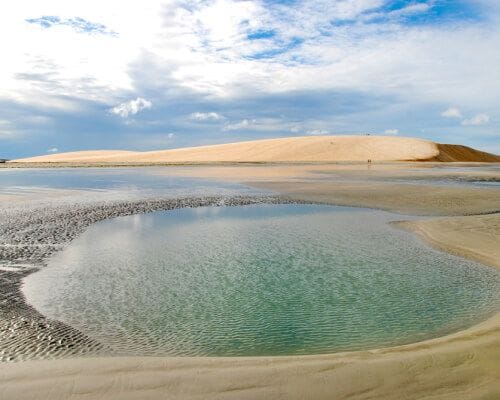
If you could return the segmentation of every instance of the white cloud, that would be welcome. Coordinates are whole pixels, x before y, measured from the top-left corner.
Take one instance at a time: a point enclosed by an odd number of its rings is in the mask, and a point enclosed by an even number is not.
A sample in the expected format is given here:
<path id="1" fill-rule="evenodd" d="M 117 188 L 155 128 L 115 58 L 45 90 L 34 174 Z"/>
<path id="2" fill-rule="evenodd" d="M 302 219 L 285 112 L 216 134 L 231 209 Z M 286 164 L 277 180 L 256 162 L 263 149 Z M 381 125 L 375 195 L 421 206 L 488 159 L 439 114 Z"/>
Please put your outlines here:
<path id="1" fill-rule="evenodd" d="M 482 21 L 473 19 L 482 11 L 481 5 L 466 18 L 439 20 L 437 13 L 429 14 L 430 24 L 423 18 L 416 24 L 405 24 L 405 16 L 425 13 L 437 3 L 433 1 L 412 1 L 398 11 L 380 12 L 387 0 L 306 0 L 298 2 L 265 2 L 261 0 L 144 0 L 140 2 L 89 0 L 80 3 L 60 0 L 10 2 L 0 13 L 0 36 L 13 39 L 1 41 L 0 98 L 19 104 L 75 112 L 91 103 L 116 105 L 133 92 L 148 98 L 148 93 L 154 92 L 155 108 L 161 108 L 161 93 L 183 101 L 203 98 L 203 105 L 194 110 L 220 110 L 221 99 L 245 112 L 223 128 L 227 130 L 249 129 L 270 132 L 300 132 L 291 125 L 296 118 L 310 118 L 302 115 L 280 123 L 263 123 L 262 115 L 245 108 L 249 103 L 238 104 L 238 100 L 292 92 L 360 94 L 380 98 L 388 96 L 409 107 L 459 103 L 463 109 L 491 110 L 500 103 L 500 52 L 496 51 L 500 42 L 498 0 L 481 0 L 498 8 Z M 56 16 L 63 22 L 78 17 L 104 27 L 104 31 L 117 34 L 83 34 L 69 24 L 56 24 L 48 29 L 39 24 L 25 22 L 44 16 Z M 112 108 L 112 113 L 126 118 L 140 111 L 124 103 Z M 260 31 L 272 32 L 267 39 L 248 40 L 248 35 Z M 240 121 L 246 114 L 258 117 L 258 123 Z M 363 96 L 353 96 L 352 103 L 360 102 L 359 111 L 363 113 Z M 314 123 L 305 127 L 340 126 L 336 119 L 331 125 Z M 484 119 L 474 117 L 463 124 L 484 123 Z M 193 117 L 200 121 L 219 121 L 214 118 Z M 281 110 L 270 110 L 281 116 Z M 19 132 L 15 125 L 10 131 Z M 408 113 L 409 119 L 418 117 Z"/>
<path id="2" fill-rule="evenodd" d="M 175 134 L 173 133 L 168 133 L 167 136 L 168 139 L 173 139 L 175 136 Z"/>
<path id="3" fill-rule="evenodd" d="M 490 119 L 489 115 L 482 113 L 484 114 L 478 114 L 473 117 L 468 119 L 464 119 L 462 122 L 462 125 L 467 126 L 476 126 L 485 125 L 489 124 L 490 120 Z"/>
<path id="4" fill-rule="evenodd" d="M 148 109 L 152 107 L 152 102 L 139 97 L 134 100 L 130 100 L 130 101 L 122 103 L 110 109 L 109 111 L 114 114 L 121 116 L 122 118 L 126 118 L 130 115 L 135 115 L 144 109 Z"/>
<path id="5" fill-rule="evenodd" d="M 251 120 L 247 119 L 244 119 L 239 122 L 225 125 L 223 129 L 225 131 L 241 130 L 242 129 L 248 128 L 253 125 L 255 125 L 257 121 L 255 119 Z"/>
<path id="6" fill-rule="evenodd" d="M 0 13 L 0 36 L 14 38 L 1 43 L 2 61 L 0 68 L 0 97 L 10 97 L 21 103 L 40 105 L 60 109 L 67 109 L 68 101 L 63 101 L 64 97 L 108 103 L 114 102 L 122 95 L 124 90 L 133 90 L 133 80 L 129 72 L 129 64 L 138 57 L 142 48 L 153 42 L 161 26 L 161 2 L 154 0 L 145 0 L 141 5 L 131 2 L 105 1 L 91 0 L 70 4 L 62 0 L 46 0 L 42 2 L 30 0 L 10 5 Z M 116 32 L 120 35 L 82 34 L 82 29 L 75 29 L 75 25 L 60 24 L 47 28 L 42 25 L 27 22 L 45 16 L 53 16 L 65 21 L 82 22 L 89 21 L 106 26 L 108 32 Z M 18 75 L 24 73 L 48 73 L 45 79 L 40 81 L 24 79 Z M 81 26 L 86 31 L 90 26 Z"/>
<path id="7" fill-rule="evenodd" d="M 329 133 L 329 131 L 321 129 L 312 129 L 314 130 L 309 130 L 305 133 L 308 135 L 328 135 Z"/>
<path id="8" fill-rule="evenodd" d="M 267 134 L 273 132 L 281 135 L 285 132 L 289 132 L 296 133 L 300 131 L 300 127 L 296 125 L 291 125 L 289 121 L 281 117 L 262 117 L 264 118 L 252 119 L 245 118 L 237 122 L 228 122 L 223 127 L 223 131 L 232 131 L 245 130 L 248 132 L 259 132 Z"/>
<path id="9" fill-rule="evenodd" d="M 482 102 L 498 103 L 500 53 L 491 50 L 499 46 L 500 27 L 481 24 L 420 24 L 406 26 L 390 17 L 428 12 L 435 2 L 413 2 L 398 10 L 386 13 L 381 20 L 373 19 L 381 15 L 382 0 L 311 0 L 288 4 L 269 4 L 256 0 L 219 0 L 215 1 L 145 0 L 141 3 L 91 0 L 77 3 L 60 0 L 32 1 L 28 4 L 13 4 L 0 15 L 0 36 L 17 38 L 2 44 L 2 62 L 0 66 L 0 96 L 5 95 L 27 102 L 37 101 L 63 108 L 62 95 L 109 103 L 115 100 L 126 90 L 132 90 L 151 78 L 143 62 L 145 53 L 155 56 L 155 74 L 160 78 L 155 87 L 161 89 L 168 85 L 187 88 L 215 96 L 236 96 L 253 92 L 266 93 L 313 89 L 371 90 L 380 93 L 396 93 L 408 98 L 452 101 L 457 98 L 473 103 Z M 54 15 L 64 22 L 79 17 L 118 35 L 92 35 L 79 33 L 71 26 L 56 24 L 49 29 L 25 21 Z M 51 88 L 42 87 L 40 82 L 19 78 L 19 73 L 34 72 L 50 73 Z M 248 34 L 260 30 L 273 31 L 273 37 L 263 40 L 247 40 Z M 132 74 L 129 66 L 138 64 L 137 74 Z M 349 21 L 353 23 L 336 25 L 335 21 Z M 293 38 L 299 38 L 298 45 L 293 45 Z M 254 57 L 266 53 L 272 56 Z M 325 79 L 316 79 L 321 74 Z"/>
<path id="10" fill-rule="evenodd" d="M 457 108 L 453 107 L 451 107 L 449 108 L 443 112 L 442 112 L 441 116 L 447 118 L 456 118 L 460 119 L 463 118 L 461 111 Z"/>
<path id="11" fill-rule="evenodd" d="M 58 148 L 54 147 L 52 148 L 47 149 L 47 152 L 50 153 L 55 153 L 59 151 Z"/>
<path id="12" fill-rule="evenodd" d="M 386 129 L 384 133 L 387 135 L 397 135 L 399 134 L 399 130 L 397 129 L 388 129 L 387 131 Z"/>
<path id="13" fill-rule="evenodd" d="M 329 22 L 346 18 L 359 18 L 380 5 L 381 1 L 359 1 L 331 2 L 315 1 L 301 2 L 299 6 L 284 6 L 279 8 L 280 14 L 272 7 L 261 8 L 258 2 L 241 2 L 237 7 L 246 7 L 244 12 L 221 18 L 214 18 L 214 10 L 226 4 L 232 10 L 233 2 L 222 1 L 199 4 L 190 11 L 170 21 L 183 33 L 176 38 L 197 49 L 186 62 L 182 60 L 185 54 L 168 61 L 177 66 L 174 75 L 181 85 L 217 96 L 233 97 L 252 92 L 269 93 L 313 89 L 365 89 L 382 94 L 398 94 L 405 98 L 435 101 L 450 101 L 460 97 L 464 102 L 487 101 L 485 97 L 498 98 L 493 87 L 500 89 L 500 80 L 496 72 L 500 56 L 490 50 L 498 44 L 500 30 L 486 31 L 481 26 L 451 25 L 405 26 L 393 22 L 370 24 L 359 23 L 337 27 Z M 247 41 L 244 29 L 246 20 L 252 29 L 272 29 L 276 34 L 272 39 Z M 424 13 L 430 4 L 417 3 L 402 9 L 401 14 Z M 294 36 L 304 41 L 290 50 L 281 52 Z M 251 58 L 256 54 L 272 53 L 275 49 L 278 54 L 273 57 Z M 466 60 L 464 48 L 470 49 L 476 58 Z M 331 30 L 331 35 L 321 35 L 322 28 Z M 481 94 L 480 96 L 471 96 L 471 92 Z M 317 80 L 318 74 L 326 78 Z"/>
<path id="14" fill-rule="evenodd" d="M 431 7 L 432 6 L 426 3 L 414 3 L 416 4 L 411 4 L 398 10 L 392 11 L 389 16 L 394 16 L 398 17 L 403 16 L 414 14 L 423 13 L 428 12 Z"/>
<path id="15" fill-rule="evenodd" d="M 222 115 L 215 112 L 208 112 L 206 113 L 202 112 L 197 112 L 190 114 L 190 118 L 191 120 L 204 121 L 216 121 L 224 119 Z"/>
<path id="16" fill-rule="evenodd" d="M 104 25 L 86 20 L 80 17 L 71 18 L 67 19 L 62 19 L 57 16 L 43 16 L 38 18 L 30 18 L 25 20 L 27 23 L 34 24 L 46 29 L 56 26 L 68 26 L 72 28 L 77 32 L 84 34 L 95 34 L 112 35 L 116 35 L 116 33 L 108 30 Z"/>
<path id="17" fill-rule="evenodd" d="M 440 115 L 446 118 L 462 119 L 461 125 L 466 126 L 476 126 L 485 125 L 489 124 L 490 120 L 490 116 L 484 113 L 478 114 L 470 118 L 464 118 L 460 110 L 454 107 L 450 107 Z"/>

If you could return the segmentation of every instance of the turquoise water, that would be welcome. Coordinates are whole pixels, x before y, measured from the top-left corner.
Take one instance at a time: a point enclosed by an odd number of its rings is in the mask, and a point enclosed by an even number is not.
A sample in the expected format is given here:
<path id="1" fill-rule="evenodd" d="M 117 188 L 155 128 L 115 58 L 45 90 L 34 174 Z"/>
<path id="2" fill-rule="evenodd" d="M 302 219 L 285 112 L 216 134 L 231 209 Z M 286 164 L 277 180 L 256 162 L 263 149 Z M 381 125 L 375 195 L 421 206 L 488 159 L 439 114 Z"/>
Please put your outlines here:
<path id="1" fill-rule="evenodd" d="M 374 348 L 413 342 L 446 334 L 474 324 L 499 310 L 500 275 L 494 270 L 473 262 L 433 250 L 408 233 L 396 229 L 387 223 L 402 217 L 380 211 L 316 205 L 256 205 L 250 206 L 184 209 L 118 218 L 96 224 L 54 257 L 46 268 L 27 277 L 24 283 L 24 292 L 29 302 L 45 315 L 62 321 L 114 348 L 117 354 L 203 356 L 242 356 L 312 354 Z"/>

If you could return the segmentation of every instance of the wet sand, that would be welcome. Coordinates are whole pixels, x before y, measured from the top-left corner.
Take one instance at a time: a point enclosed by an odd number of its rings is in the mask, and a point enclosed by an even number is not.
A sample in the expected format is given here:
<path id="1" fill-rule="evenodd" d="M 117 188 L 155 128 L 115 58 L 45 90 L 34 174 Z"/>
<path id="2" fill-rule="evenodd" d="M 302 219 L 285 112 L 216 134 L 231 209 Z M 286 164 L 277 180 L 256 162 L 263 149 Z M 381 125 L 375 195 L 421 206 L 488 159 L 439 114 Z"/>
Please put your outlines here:
<path id="1" fill-rule="evenodd" d="M 423 215 L 464 215 L 494 213 L 500 211 L 500 190 L 488 188 L 438 187 L 430 185 L 389 184 L 385 183 L 344 183 L 298 182 L 294 183 L 284 182 L 247 182 L 251 185 L 264 189 L 275 190 L 297 199 L 349 206 L 375 208 L 404 214 Z"/>
<path id="2" fill-rule="evenodd" d="M 84 399 L 96 398 L 149 399 L 165 398 L 180 399 L 422 399 L 500 399 L 500 313 L 481 324 L 451 335 L 419 343 L 392 348 L 319 356 L 239 358 L 85 358 L 0 364 L 0 398 L 5 399 L 65 398 Z M 440 186 L 359 181 L 353 182 L 356 168 L 341 179 L 323 176 L 313 179 L 308 168 L 263 176 L 235 167 L 233 172 L 205 169 L 185 170 L 183 174 L 201 176 L 226 175 L 226 179 L 249 182 L 254 186 L 278 191 L 297 200 L 379 208 L 407 214 L 442 217 L 402 223 L 404 228 L 411 229 L 437 248 L 474 259 L 500 269 L 499 241 L 500 235 L 500 190 L 488 188 Z M 386 178 L 394 176 L 388 169 L 384 173 Z M 399 166 L 394 174 L 402 175 Z"/>

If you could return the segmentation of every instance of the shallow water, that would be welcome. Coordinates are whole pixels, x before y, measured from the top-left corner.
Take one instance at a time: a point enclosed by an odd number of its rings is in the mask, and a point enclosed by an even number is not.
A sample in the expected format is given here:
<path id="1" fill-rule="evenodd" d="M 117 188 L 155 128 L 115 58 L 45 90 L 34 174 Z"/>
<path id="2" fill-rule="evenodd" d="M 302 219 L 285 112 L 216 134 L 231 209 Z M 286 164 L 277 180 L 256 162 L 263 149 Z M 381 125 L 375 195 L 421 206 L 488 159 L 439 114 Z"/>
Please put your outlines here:
<path id="1" fill-rule="evenodd" d="M 232 194 L 248 194 L 257 193 L 257 191 L 240 184 L 215 180 L 179 176 L 178 171 L 182 170 L 182 167 L 139 167 L 135 168 L 66 168 L 0 169 L 0 194 L 46 193 L 46 191 L 62 189 L 69 190 L 82 190 L 110 195 L 114 193 L 122 194 L 125 198 L 136 195 L 143 197 L 150 195 L 155 196 L 159 195 L 172 197 L 185 196 Z"/>
<path id="2" fill-rule="evenodd" d="M 312 354 L 372 348 L 412 342 L 438 336 L 461 329 L 485 318 L 499 307 L 500 274 L 494 270 L 473 262 L 433 250 L 408 233 L 392 227 L 388 222 L 402 217 L 380 211 L 316 205 L 255 205 L 250 206 L 183 209 L 119 218 L 95 224 L 64 250 L 51 259 L 47 267 L 25 278 L 24 292 L 29 302 L 44 314 L 68 324 L 114 349 L 117 354 L 201 356 L 238 356 Z"/>

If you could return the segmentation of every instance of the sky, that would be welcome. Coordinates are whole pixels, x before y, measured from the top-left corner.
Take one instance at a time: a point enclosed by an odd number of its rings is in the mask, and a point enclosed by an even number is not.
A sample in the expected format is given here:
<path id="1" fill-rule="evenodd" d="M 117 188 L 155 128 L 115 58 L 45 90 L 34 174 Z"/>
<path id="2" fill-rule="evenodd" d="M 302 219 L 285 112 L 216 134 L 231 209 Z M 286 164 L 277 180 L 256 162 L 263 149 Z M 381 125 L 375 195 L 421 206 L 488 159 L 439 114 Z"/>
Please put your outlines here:
<path id="1" fill-rule="evenodd" d="M 500 154 L 500 1 L 495 0 L 122 0 L 19 0 L 0 4 L 0 158 L 12 159 L 26 156 L 78 150 L 107 149 L 151 150 L 289 136 L 367 134 L 419 137 L 445 143 L 459 143 Z"/>

